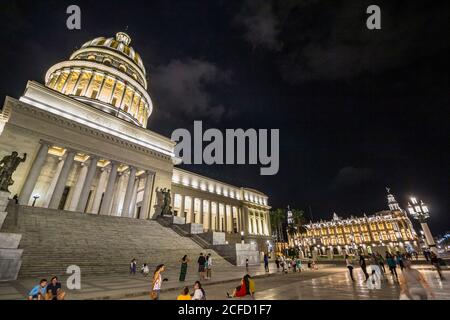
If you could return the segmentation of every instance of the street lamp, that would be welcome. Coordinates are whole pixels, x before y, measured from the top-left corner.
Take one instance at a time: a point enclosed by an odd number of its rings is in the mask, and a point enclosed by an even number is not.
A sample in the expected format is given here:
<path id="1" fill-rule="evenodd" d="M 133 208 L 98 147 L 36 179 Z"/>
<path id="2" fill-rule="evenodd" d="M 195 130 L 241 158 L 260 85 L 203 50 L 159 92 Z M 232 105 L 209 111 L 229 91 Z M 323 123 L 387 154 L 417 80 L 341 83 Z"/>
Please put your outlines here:
<path id="1" fill-rule="evenodd" d="M 240 232 L 241 238 L 241 242 L 243 245 L 245 241 L 244 240 L 244 231 L 242 231 Z"/>
<path id="2" fill-rule="evenodd" d="M 33 199 L 32 207 L 34 207 L 37 200 L 38 198 L 39 200 L 40 196 L 39 194 L 35 194 L 33 197 L 34 201 Z"/>
<path id="3" fill-rule="evenodd" d="M 414 219 L 418 220 L 421 225 L 423 232 L 425 236 L 427 246 L 429 247 L 431 251 L 437 254 L 437 250 L 436 245 L 430 230 L 426 221 L 429 219 L 429 210 L 423 201 L 418 201 L 415 197 L 411 197 L 411 203 L 408 202 L 408 212 Z"/>

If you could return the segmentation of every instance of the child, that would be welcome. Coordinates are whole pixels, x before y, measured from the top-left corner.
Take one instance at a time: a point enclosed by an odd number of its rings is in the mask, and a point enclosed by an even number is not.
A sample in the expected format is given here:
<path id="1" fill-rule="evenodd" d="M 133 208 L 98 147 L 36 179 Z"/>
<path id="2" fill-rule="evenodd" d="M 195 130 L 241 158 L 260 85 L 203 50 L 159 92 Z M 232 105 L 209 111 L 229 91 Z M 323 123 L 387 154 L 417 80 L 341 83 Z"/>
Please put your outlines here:
<path id="1" fill-rule="evenodd" d="M 141 268 L 141 272 L 143 275 L 144 276 L 148 276 L 149 272 L 149 268 L 147 264 L 145 262 Z"/>
<path id="2" fill-rule="evenodd" d="M 188 287 L 184 287 L 182 292 L 177 298 L 177 300 L 191 300 L 191 296 L 189 292 L 189 288 Z"/>

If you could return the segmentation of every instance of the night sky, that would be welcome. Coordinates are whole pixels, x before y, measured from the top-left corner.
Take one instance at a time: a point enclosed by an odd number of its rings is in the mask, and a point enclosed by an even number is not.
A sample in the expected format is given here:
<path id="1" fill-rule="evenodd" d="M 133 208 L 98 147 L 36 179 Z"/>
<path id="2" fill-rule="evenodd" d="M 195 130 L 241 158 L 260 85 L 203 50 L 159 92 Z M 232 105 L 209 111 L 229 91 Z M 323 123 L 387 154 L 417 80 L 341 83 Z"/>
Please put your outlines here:
<path id="1" fill-rule="evenodd" d="M 34 1 L 0 1 L 1 45 L 0 96 L 20 97 L 28 80 L 43 81 L 46 70 L 53 64 L 67 59 L 73 51 L 87 41 L 100 36 L 111 37 L 128 26 L 133 48 L 142 56 L 149 79 L 149 92 L 155 104 L 148 128 L 168 136 L 177 128 L 191 128 L 194 120 L 202 120 L 204 127 L 224 128 L 280 128 L 280 170 L 276 176 L 259 176 L 259 165 L 210 166 L 192 165 L 185 168 L 235 185 L 255 188 L 267 194 L 272 207 L 292 207 L 306 210 L 308 219 L 330 219 L 334 211 L 341 216 L 369 214 L 387 208 L 385 185 L 389 187 L 404 208 L 409 195 L 414 194 L 429 205 L 432 217 L 429 223 L 435 235 L 450 229 L 449 194 L 449 104 L 450 10 L 449 1 L 316 1 L 312 0 L 254 1 Z M 66 28 L 66 7 L 71 4 L 80 5 L 82 13 L 82 30 L 71 31 Z M 366 7 L 374 3 L 381 7 L 382 30 L 369 31 L 366 27 Z"/>

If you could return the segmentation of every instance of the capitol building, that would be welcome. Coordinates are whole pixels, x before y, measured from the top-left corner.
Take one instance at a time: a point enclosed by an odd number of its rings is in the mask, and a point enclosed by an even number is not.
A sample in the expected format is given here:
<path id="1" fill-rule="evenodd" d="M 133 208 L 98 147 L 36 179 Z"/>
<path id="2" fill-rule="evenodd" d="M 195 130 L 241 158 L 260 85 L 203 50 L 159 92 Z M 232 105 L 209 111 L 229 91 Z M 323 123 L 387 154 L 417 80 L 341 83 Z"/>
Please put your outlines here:
<path id="1" fill-rule="evenodd" d="M 17 150 L 20 156 L 27 153 L 26 161 L 19 166 L 13 177 L 14 183 L 10 188 L 11 196 L 18 194 L 19 205 L 59 210 L 63 212 L 79 212 L 91 215 L 115 216 L 147 220 L 156 218 L 159 213 L 158 192 L 164 189 L 171 191 L 172 211 L 184 224 L 199 224 L 204 232 L 224 232 L 226 242 L 241 242 L 241 236 L 260 245 L 259 250 L 264 251 L 270 237 L 269 211 L 268 196 L 257 190 L 236 186 L 175 167 L 181 162 L 174 154 L 175 142 L 146 128 L 154 107 L 149 92 L 148 75 L 141 57 L 131 46 L 131 37 L 121 31 L 111 38 L 100 37 L 87 42 L 70 55 L 69 59 L 51 66 L 45 76 L 45 85 L 35 81 L 29 81 L 21 98 L 6 97 L 0 117 L 0 157 Z"/>

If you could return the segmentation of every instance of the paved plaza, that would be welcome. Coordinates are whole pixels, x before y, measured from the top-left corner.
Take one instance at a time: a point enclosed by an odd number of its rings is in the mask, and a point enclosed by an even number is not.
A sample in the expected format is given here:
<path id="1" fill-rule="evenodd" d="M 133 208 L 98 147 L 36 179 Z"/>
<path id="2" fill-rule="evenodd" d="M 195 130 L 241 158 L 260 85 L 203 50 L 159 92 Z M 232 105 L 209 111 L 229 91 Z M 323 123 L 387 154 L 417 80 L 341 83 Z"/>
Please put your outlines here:
<path id="1" fill-rule="evenodd" d="M 351 281 L 344 267 L 325 267 L 315 271 L 305 271 L 301 273 L 278 274 L 267 278 L 255 279 L 256 292 L 255 299 L 258 300 L 395 300 L 399 299 L 400 292 L 398 282 L 394 282 L 390 274 L 386 275 L 385 279 L 380 290 L 369 290 L 364 283 L 362 273 L 360 269 L 355 270 L 355 282 Z M 441 281 L 435 271 L 428 267 L 420 267 L 419 270 L 423 273 L 431 287 L 437 299 L 450 300 L 450 285 L 449 281 Z M 231 292 L 233 288 L 240 283 L 227 283 L 208 285 L 204 286 L 208 300 L 221 300 L 226 299 L 226 292 Z M 160 295 L 162 300 L 172 300 L 176 298 L 177 292 L 164 292 Z M 448 278 L 450 277 L 450 271 L 444 271 L 444 275 Z M 150 299 L 146 296 L 131 298 L 134 299 Z"/>
<path id="2" fill-rule="evenodd" d="M 300 273 L 292 273 L 284 274 L 277 271 L 275 265 L 271 263 L 269 275 L 265 272 L 262 266 L 250 267 L 249 273 L 254 276 L 256 289 L 255 300 L 371 300 L 396 300 L 399 296 L 399 287 L 397 282 L 392 279 L 391 275 L 387 274 L 380 290 L 369 290 L 364 283 L 362 273 L 359 268 L 354 271 L 356 281 L 352 283 L 344 266 L 331 264 L 320 264 L 318 270 L 305 270 Z M 67 300 L 100 299 L 149 300 L 149 294 L 151 277 L 144 277 L 140 274 L 132 275 L 124 274 L 81 278 L 82 290 L 68 290 Z M 226 299 L 226 292 L 231 292 L 239 283 L 240 279 L 247 271 L 242 267 L 235 267 L 225 270 L 214 270 L 212 280 L 203 281 L 208 300 L 221 300 Z M 161 300 L 175 300 L 184 285 L 192 288 L 193 283 L 199 278 L 193 265 L 189 270 L 185 283 L 178 282 L 179 270 L 173 268 L 168 270 L 163 274 L 168 281 L 164 282 L 161 296 Z M 28 291 L 40 280 L 28 278 L 15 281 L 0 283 L 0 300 L 21 300 L 26 299 Z M 423 273 L 435 294 L 437 299 L 450 300 L 450 281 L 441 281 L 431 266 L 425 265 L 415 266 Z M 444 271 L 445 278 L 450 278 L 450 271 Z M 66 277 L 62 276 L 62 282 L 64 288 Z"/>

